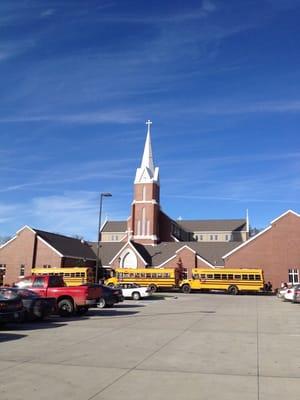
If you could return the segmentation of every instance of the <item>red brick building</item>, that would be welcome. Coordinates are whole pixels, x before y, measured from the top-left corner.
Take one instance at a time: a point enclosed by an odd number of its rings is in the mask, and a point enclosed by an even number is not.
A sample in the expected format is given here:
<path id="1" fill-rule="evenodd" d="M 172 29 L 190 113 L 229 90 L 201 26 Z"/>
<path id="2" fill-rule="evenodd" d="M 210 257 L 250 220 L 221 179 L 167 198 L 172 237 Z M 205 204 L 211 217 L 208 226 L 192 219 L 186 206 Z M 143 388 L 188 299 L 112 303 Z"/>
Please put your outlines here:
<path id="1" fill-rule="evenodd" d="M 300 278 L 299 272 L 300 270 L 300 215 L 293 211 L 289 210 L 271 222 L 270 226 L 246 242 L 224 255 L 225 267 L 236 268 L 262 268 L 264 272 L 265 280 L 271 282 L 274 288 L 278 288 L 282 282 L 300 283 Z"/>
<path id="2" fill-rule="evenodd" d="M 249 239 L 249 218 L 228 220 L 174 220 L 162 211 L 160 203 L 160 191 L 159 168 L 154 166 L 150 133 L 150 121 L 147 121 L 148 129 L 141 165 L 137 168 L 134 184 L 134 193 L 130 216 L 127 221 L 106 221 L 101 230 L 100 263 L 104 269 L 123 267 L 138 268 L 142 267 L 175 268 L 180 263 L 190 277 L 192 268 L 200 267 L 221 268 L 225 266 L 234 267 L 260 268 L 264 269 L 266 279 L 272 282 L 275 288 L 283 281 L 299 281 L 300 239 L 300 224 L 299 215 L 292 211 L 287 212 L 272 222 L 268 228 L 253 238 Z M 20 277 L 29 273 L 32 267 L 94 266 L 96 262 L 97 243 L 89 243 L 65 236 L 34 229 L 27 226 L 18 231 L 15 237 L 0 247 L 0 270 L 5 271 L 5 283 L 11 283 Z"/>

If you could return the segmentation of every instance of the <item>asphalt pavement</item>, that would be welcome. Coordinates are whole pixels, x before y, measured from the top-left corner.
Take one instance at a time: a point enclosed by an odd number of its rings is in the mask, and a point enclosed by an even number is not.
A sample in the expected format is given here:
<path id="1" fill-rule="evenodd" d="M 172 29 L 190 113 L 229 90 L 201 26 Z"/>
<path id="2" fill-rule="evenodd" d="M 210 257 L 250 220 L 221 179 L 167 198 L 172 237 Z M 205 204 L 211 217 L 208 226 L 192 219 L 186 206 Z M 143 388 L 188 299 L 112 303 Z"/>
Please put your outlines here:
<path id="1" fill-rule="evenodd" d="M 37 323 L 13 324 L 0 329 L 0 400 L 59 400 L 63 399 L 82 400 L 205 400 L 242 400 L 298 399 L 300 395 L 300 305 L 284 302 L 272 296 L 232 296 L 220 294 L 168 294 L 155 294 L 154 299 L 142 301 L 127 301 L 112 309 L 94 309 L 85 317 L 64 318 L 54 317 L 47 321 Z"/>

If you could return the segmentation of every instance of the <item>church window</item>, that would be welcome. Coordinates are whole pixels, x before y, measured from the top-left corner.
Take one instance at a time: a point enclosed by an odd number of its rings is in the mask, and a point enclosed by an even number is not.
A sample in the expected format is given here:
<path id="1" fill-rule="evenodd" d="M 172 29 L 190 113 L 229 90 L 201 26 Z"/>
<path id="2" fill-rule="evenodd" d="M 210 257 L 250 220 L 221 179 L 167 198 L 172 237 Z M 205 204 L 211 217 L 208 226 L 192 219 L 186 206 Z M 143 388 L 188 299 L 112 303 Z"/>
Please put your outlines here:
<path id="1" fill-rule="evenodd" d="M 288 272 L 289 282 L 293 284 L 298 284 L 299 282 L 299 270 L 297 269 L 289 269 Z"/>
<path id="2" fill-rule="evenodd" d="M 5 276 L 6 272 L 6 264 L 0 264 L 0 275 Z"/>
<path id="3" fill-rule="evenodd" d="M 145 208 L 143 208 L 142 211 L 142 231 L 141 235 L 144 236 L 146 235 L 146 215 Z"/>
<path id="4" fill-rule="evenodd" d="M 137 268 L 137 258 L 134 252 L 130 249 L 127 251 L 126 251 L 122 259 L 121 260 L 121 267 L 126 268 Z"/>
<path id="5" fill-rule="evenodd" d="M 210 235 L 210 240 L 213 240 L 213 235 Z"/>
<path id="6" fill-rule="evenodd" d="M 218 240 L 218 235 L 216 235 L 214 236 L 215 240 Z"/>
<path id="7" fill-rule="evenodd" d="M 25 266 L 26 265 L 22 264 L 20 266 L 20 272 L 19 276 L 25 276 Z"/>

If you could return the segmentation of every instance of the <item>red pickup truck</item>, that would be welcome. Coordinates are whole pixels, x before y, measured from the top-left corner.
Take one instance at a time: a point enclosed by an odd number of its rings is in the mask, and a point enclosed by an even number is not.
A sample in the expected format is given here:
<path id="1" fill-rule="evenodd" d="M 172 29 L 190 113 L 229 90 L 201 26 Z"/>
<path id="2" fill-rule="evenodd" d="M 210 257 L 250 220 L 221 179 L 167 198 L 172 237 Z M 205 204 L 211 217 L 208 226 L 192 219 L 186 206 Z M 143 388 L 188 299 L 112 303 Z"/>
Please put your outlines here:
<path id="1" fill-rule="evenodd" d="M 28 276 L 13 284 L 14 286 L 21 288 L 26 288 L 35 292 L 44 297 L 49 297 L 56 298 L 58 311 L 61 316 L 72 316 L 75 312 L 78 314 L 85 314 L 91 306 L 95 306 L 100 296 L 98 287 L 80 286 L 66 286 L 61 276 L 53 276 L 47 275 L 39 276 L 31 275 L 33 276 Z"/>

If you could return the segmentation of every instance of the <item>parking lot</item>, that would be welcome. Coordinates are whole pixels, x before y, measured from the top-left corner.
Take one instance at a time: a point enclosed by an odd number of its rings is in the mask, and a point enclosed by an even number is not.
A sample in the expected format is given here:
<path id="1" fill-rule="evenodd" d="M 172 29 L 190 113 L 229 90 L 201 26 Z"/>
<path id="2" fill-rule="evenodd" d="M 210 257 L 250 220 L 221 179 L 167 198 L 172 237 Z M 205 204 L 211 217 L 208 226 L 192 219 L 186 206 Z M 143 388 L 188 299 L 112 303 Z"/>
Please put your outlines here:
<path id="1" fill-rule="evenodd" d="M 272 296 L 233 296 L 217 294 L 192 294 L 188 295 L 169 293 L 144 301 L 127 301 L 112 309 L 92 309 L 88 316 L 69 319 L 54 317 L 42 323 L 29 323 L 21 325 L 10 325 L 0 330 L 0 400 L 37 399 L 65 399 L 96 400 L 129 399 L 133 400 L 148 399 L 185 399 L 189 400 L 216 399 L 241 399 L 245 400 L 266 399 L 298 398 L 300 391 L 300 305 L 283 302 Z"/>

